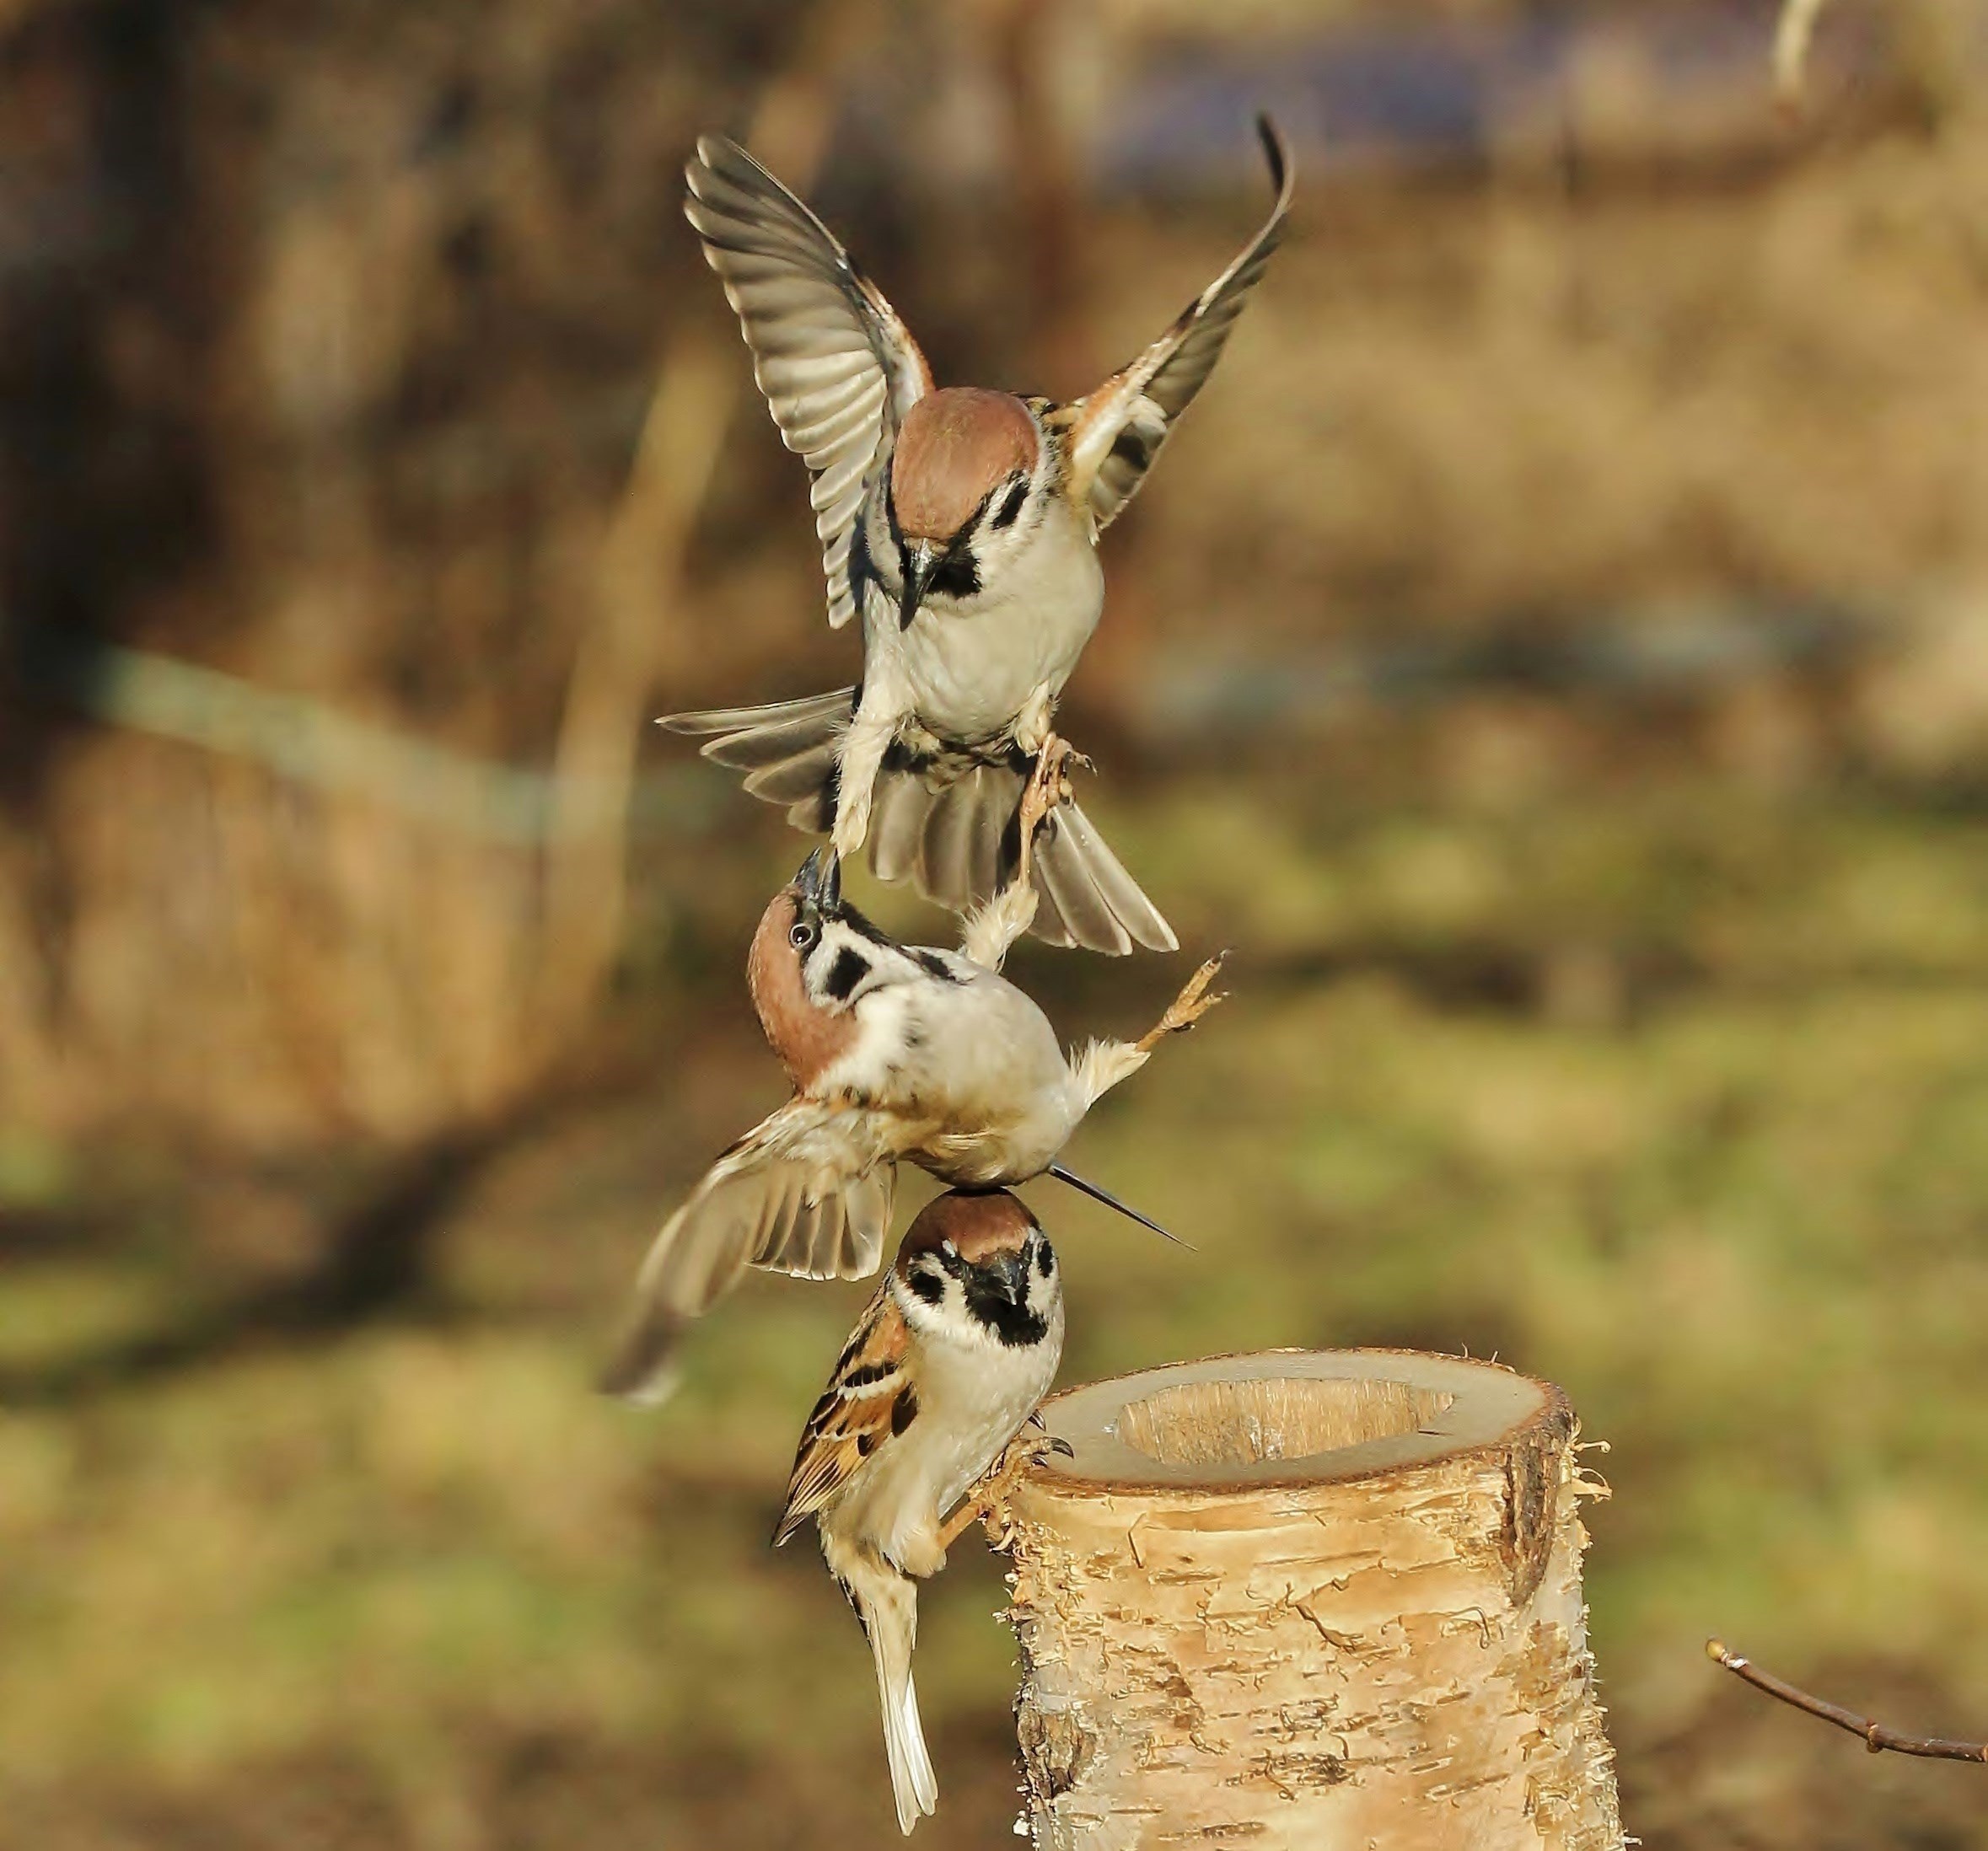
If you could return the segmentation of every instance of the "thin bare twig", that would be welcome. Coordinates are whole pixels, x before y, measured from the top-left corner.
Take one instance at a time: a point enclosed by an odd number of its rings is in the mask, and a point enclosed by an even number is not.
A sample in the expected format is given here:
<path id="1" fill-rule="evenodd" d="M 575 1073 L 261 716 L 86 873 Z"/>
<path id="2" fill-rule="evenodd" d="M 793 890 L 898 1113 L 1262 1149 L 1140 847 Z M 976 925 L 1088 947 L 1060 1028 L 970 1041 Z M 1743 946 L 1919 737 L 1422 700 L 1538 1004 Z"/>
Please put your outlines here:
<path id="1" fill-rule="evenodd" d="M 1762 1670 L 1715 1639 L 1706 1641 L 1707 1656 L 1747 1683 L 1786 1703 L 1862 1738 L 1871 1753 L 1893 1752 L 1910 1756 L 1988 1763 L 1988 1744 L 1900 1734 L 1843 1707 L 1813 1696 Z"/>

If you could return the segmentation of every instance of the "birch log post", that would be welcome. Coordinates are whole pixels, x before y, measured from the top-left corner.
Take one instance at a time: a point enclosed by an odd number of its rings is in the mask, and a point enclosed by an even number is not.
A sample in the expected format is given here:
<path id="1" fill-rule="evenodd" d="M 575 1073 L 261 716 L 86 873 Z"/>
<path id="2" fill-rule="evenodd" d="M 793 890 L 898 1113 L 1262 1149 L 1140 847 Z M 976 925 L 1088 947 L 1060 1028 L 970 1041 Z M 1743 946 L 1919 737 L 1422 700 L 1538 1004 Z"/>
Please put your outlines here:
<path id="1" fill-rule="evenodd" d="M 1016 1709 L 1026 1777 L 1024 1829 L 1038 1846 L 1083 1851 L 1233 1843 L 1306 1851 L 1615 1851 L 1624 1842 L 1585 1630 L 1578 1498 L 1602 1489 L 1577 1467 L 1574 1416 L 1561 1391 L 1493 1365 L 1404 1351 L 1275 1352 L 1179 1365 L 1078 1388 L 1047 1403 L 1044 1419 L 1075 1454 L 1032 1468 L 1002 1509 L 1023 1676 Z"/>

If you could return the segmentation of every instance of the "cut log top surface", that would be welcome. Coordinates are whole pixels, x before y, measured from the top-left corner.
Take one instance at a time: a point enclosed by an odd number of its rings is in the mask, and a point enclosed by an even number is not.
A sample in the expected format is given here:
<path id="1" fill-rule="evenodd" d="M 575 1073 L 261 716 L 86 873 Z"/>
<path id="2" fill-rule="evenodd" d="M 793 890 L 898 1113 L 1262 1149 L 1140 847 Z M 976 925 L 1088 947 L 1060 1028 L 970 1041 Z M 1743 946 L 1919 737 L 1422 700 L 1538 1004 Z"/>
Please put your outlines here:
<path id="1" fill-rule="evenodd" d="M 1051 1457 L 1030 1473 L 1030 1490 L 1045 1494 L 1203 1495 L 1341 1483 L 1510 1446 L 1532 1430 L 1564 1436 L 1572 1416 L 1560 1390 L 1494 1364 L 1403 1350 L 1365 1349 L 1325 1352 L 1288 1350 L 1202 1359 L 1087 1385 L 1050 1398 L 1042 1410 L 1050 1433 L 1071 1445 L 1073 1457 Z"/>

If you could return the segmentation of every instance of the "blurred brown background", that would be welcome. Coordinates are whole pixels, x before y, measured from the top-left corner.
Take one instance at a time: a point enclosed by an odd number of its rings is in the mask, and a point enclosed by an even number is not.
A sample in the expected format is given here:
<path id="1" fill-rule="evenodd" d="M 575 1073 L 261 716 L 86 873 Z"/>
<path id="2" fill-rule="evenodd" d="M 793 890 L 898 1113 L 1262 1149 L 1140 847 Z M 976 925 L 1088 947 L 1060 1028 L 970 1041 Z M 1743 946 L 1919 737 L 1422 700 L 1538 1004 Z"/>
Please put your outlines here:
<path id="1" fill-rule="evenodd" d="M 0 32 L 0 1846 L 32 1848 L 832 1846 L 894 1838 L 866 1654 L 810 1550 L 765 1548 L 796 1430 L 863 1292 L 763 1282 L 698 1335 L 679 1402 L 642 1418 L 593 1398 L 588 1372 L 648 1233 L 713 1152 L 780 1097 L 739 980 L 747 934 L 803 844 L 647 722 L 668 708 L 812 693 L 852 674 L 853 643 L 825 630 L 803 478 L 757 405 L 737 332 L 678 212 L 680 161 L 699 131 L 741 132 L 842 232 L 950 378 L 1075 394 L 1153 335 L 1260 221 L 1266 196 L 1248 119 L 1273 110 L 1298 152 L 1297 223 L 1213 381 L 1105 551 L 1111 601 L 1064 712 L 1101 771 L 1086 798 L 1192 952 L 1233 944 L 1235 1001 L 1086 1127 L 1074 1160 L 1197 1242 L 1165 1251 L 1046 1184 L 1030 1193 L 1070 1262 L 1070 1379 L 1222 1348 L 1374 1341 L 1491 1353 L 1567 1387 L 1617 1494 L 1591 1516 L 1593 1625 L 1631 1832 L 1675 1850 L 1988 1845 L 1980 1770 L 1890 1762 L 1718 1681 L 1707 1632 L 1901 1725 L 1988 1734 L 1988 19 L 1975 0 L 1839 0 L 1821 16 L 1801 111 L 1774 104 L 1771 5 L 1695 0 L 1045 0 L 368 4 L 366 0 L 10 0 Z M 998 1569 L 972 1546 L 928 1596 L 919 1672 L 944 1796 L 935 1843 L 1007 1843 L 1014 1788 Z M 1072 1037 L 1142 1021 L 1185 969 L 1024 950 L 1013 968 Z M 863 885 L 889 924 L 943 941 L 946 920 Z"/>

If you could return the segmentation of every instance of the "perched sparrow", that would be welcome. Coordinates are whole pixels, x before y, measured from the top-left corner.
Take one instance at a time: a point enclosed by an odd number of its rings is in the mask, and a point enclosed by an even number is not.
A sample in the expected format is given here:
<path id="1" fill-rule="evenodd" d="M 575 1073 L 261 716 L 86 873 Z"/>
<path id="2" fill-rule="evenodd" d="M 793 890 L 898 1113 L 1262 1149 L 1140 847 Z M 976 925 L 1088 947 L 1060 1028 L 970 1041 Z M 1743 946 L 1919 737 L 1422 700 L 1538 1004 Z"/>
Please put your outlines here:
<path id="1" fill-rule="evenodd" d="M 936 389 L 927 362 L 900 317 L 813 212 L 737 144 L 706 137 L 687 168 L 687 213 L 742 323 L 758 380 L 786 443 L 810 468 L 833 626 L 862 614 L 864 656 L 860 686 L 774 706 L 676 715 L 663 722 L 680 732 L 712 736 L 704 754 L 748 772 L 746 789 L 787 809 L 798 828 L 830 833 L 837 855 L 852 857 L 868 840 L 873 869 L 887 882 L 911 876 L 927 896 L 961 912 L 1002 887 L 1016 856 L 1010 822 L 1031 761 L 1046 741 L 1058 697 L 1099 619 L 1104 595 L 1096 539 L 1133 496 L 1178 418 L 1206 381 L 1281 235 L 1292 193 L 1287 151 L 1267 117 L 1258 123 L 1278 197 L 1268 222 L 1234 261 L 1142 354 L 1083 399 L 1066 404 L 974 388 Z M 1110 953 L 1177 948 L 1174 935 L 1079 809 L 1072 805 L 1049 824 L 1039 856 L 1040 936 Z"/>
<path id="2" fill-rule="evenodd" d="M 1135 1041 L 1096 1040 L 1067 1057 L 1042 1010 L 997 973 L 1007 950 L 1028 926 L 1035 905 L 1029 847 L 1042 815 L 1058 800 L 1059 740 L 1042 754 L 1019 807 L 1022 843 L 1015 880 L 968 922 L 961 952 L 900 946 L 843 900 L 833 850 L 817 849 L 764 912 L 748 955 L 749 985 L 765 1034 L 795 1084 L 795 1096 L 726 1151 L 664 1226 L 642 1265 L 632 1319 L 603 1386 L 640 1401 L 668 1392 L 667 1363 L 675 1335 L 755 1266 L 812 1278 L 862 1278 L 877 1269 L 889 1221 L 898 1161 L 909 1159 L 949 1186 L 987 1189 L 1051 1173 L 1143 1222 L 1147 1220 L 1056 1161 L 1094 1101 L 1143 1065 L 1162 1038 L 1190 1027 L 1222 998 L 1208 991 L 1222 959 L 1204 963 L 1152 1029 Z"/>
<path id="3" fill-rule="evenodd" d="M 781 1544 L 813 1516 L 827 1564 L 862 1623 L 873 1655 L 898 1820 L 904 1832 L 936 1809 L 937 1785 L 921 1729 L 911 1670 L 917 1608 L 916 1581 L 943 1568 L 948 1545 L 1050 1442 L 1014 1443 L 1050 1387 L 1060 1360 L 1065 1317 L 1056 1258 L 1039 1225 L 1018 1199 L 1003 1192 L 940 1195 L 912 1223 L 890 1271 L 847 1342 L 803 1433 L 774 1542 Z M 976 1482 L 990 1477 L 979 1498 L 946 1518 Z"/>

